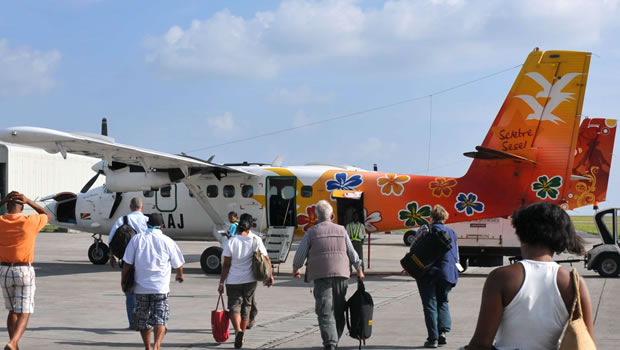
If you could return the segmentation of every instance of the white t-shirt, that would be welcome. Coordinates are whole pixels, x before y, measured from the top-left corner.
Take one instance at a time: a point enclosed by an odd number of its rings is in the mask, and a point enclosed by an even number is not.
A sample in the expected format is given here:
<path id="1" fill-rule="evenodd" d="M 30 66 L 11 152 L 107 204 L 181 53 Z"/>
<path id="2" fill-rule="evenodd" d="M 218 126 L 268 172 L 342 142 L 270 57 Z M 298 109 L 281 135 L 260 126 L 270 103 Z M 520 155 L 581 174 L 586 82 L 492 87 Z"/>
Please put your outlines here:
<path id="1" fill-rule="evenodd" d="M 176 269 L 180 267 L 185 263 L 184 258 L 177 244 L 169 237 L 164 235 L 160 229 L 153 229 L 153 231 L 135 235 L 128 244 L 123 259 L 126 263 L 134 265 L 136 282 L 135 291 L 136 294 L 165 294 L 169 292 L 169 287 L 171 272 L 171 266 Z"/>
<path id="2" fill-rule="evenodd" d="M 228 241 L 224 246 L 222 254 L 222 257 L 231 257 L 231 266 L 226 280 L 226 284 L 242 284 L 256 281 L 252 272 L 252 260 L 253 254 L 257 247 L 264 256 L 268 255 L 262 239 L 255 234 L 251 232 L 246 237 L 238 233 L 230 239 Z"/>
<path id="3" fill-rule="evenodd" d="M 147 227 L 148 218 L 140 211 L 134 211 L 127 215 L 128 220 L 128 225 L 132 227 L 136 232 L 136 234 L 143 233 L 148 231 L 148 225 Z M 109 234 L 108 244 L 110 243 L 116 231 L 119 227 L 123 225 L 124 221 L 123 215 L 116 220 L 116 221 Z"/>

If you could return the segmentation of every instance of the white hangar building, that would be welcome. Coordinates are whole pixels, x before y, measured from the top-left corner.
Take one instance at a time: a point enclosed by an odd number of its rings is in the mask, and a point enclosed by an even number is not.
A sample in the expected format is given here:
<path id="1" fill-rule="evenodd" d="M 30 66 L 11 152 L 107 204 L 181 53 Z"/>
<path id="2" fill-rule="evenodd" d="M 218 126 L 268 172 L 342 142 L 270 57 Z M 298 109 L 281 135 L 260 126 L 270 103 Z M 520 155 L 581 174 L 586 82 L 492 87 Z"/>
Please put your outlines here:
<path id="1" fill-rule="evenodd" d="M 39 149 L 13 144 L 0 142 L 0 195 L 4 198 L 8 192 L 15 190 L 21 192 L 31 199 L 36 200 L 49 195 L 61 192 L 78 192 L 95 173 L 91 168 L 99 159 L 71 154 L 67 154 L 67 159 L 63 159 L 60 153 L 51 154 Z M 104 181 L 101 176 L 93 186 L 100 186 Z M 28 215 L 32 210 L 27 205 L 25 211 Z"/>

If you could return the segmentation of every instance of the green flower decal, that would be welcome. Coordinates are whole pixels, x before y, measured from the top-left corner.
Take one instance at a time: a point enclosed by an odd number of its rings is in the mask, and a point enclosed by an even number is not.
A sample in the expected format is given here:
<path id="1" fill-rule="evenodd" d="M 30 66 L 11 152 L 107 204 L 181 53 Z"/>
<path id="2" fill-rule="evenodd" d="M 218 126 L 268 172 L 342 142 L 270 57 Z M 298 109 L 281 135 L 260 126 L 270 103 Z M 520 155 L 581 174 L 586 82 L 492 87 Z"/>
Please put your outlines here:
<path id="1" fill-rule="evenodd" d="M 536 196 L 541 199 L 545 199 L 548 197 L 551 199 L 557 199 L 559 194 L 558 190 L 562 185 L 562 176 L 554 176 L 549 181 L 548 175 L 542 175 L 538 177 L 538 181 L 531 184 L 532 191 L 536 192 Z"/>
<path id="2" fill-rule="evenodd" d="M 430 217 L 431 207 L 428 205 L 421 206 L 418 210 L 418 203 L 415 201 L 407 203 L 406 210 L 399 210 L 399 220 L 405 221 L 405 226 L 412 227 L 421 226 L 428 223 L 428 221 L 426 218 Z"/>

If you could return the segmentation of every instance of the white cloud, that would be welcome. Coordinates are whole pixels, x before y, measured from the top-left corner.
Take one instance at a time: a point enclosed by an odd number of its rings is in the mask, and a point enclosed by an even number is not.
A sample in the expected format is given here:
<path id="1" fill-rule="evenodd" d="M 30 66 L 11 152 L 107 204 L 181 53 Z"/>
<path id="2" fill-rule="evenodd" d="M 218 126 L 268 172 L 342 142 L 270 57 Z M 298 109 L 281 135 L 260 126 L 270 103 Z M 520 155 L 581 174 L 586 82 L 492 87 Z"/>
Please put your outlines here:
<path id="1" fill-rule="evenodd" d="M 10 48 L 7 39 L 0 39 L 0 95 L 22 95 L 42 94 L 47 92 L 56 86 L 56 82 L 52 75 L 53 72 L 59 63 L 61 58 L 60 54 L 57 50 L 53 50 L 46 52 L 41 52 L 24 47 L 18 48 Z"/>
<path id="2" fill-rule="evenodd" d="M 446 71 L 457 65 L 480 65 L 511 53 L 522 54 L 523 47 L 548 46 L 542 49 L 571 48 L 587 48 L 599 42 L 605 29 L 617 25 L 616 20 L 620 15 L 619 0 L 592 1 L 582 0 L 467 1 L 463 0 L 397 0 L 384 2 L 381 7 L 363 7 L 355 0 L 331 1 L 285 0 L 273 11 L 258 12 L 251 18 L 236 16 L 225 10 L 203 20 L 194 20 L 188 28 L 182 29 L 183 24 L 174 25 L 164 35 L 147 40 L 150 51 L 146 61 L 169 73 L 197 73 L 209 76 L 256 78 L 273 78 L 286 69 L 320 65 L 344 67 L 360 65 L 364 67 L 398 67 L 423 71 L 431 67 L 443 67 Z"/>
<path id="3" fill-rule="evenodd" d="M 212 132 L 216 133 L 223 132 L 228 132 L 233 131 L 235 127 L 235 123 L 231 112 L 227 112 L 222 115 L 208 118 L 207 123 L 210 128 L 212 128 Z"/>
<path id="4" fill-rule="evenodd" d="M 322 94 L 313 92 L 310 88 L 305 86 L 294 90 L 286 89 L 284 88 L 272 91 L 268 98 L 269 101 L 273 103 L 289 104 L 293 105 L 312 104 L 323 104 L 331 102 L 334 98 L 334 94 Z"/>

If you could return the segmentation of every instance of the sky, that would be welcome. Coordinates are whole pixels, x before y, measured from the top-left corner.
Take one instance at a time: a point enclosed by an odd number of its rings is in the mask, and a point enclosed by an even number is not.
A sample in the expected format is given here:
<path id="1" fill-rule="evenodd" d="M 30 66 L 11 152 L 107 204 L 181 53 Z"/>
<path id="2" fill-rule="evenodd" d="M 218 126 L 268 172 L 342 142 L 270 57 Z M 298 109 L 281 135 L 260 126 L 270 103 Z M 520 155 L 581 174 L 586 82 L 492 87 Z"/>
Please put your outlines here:
<path id="1" fill-rule="evenodd" d="M 171 153 L 184 153 L 222 163 L 247 162 L 270 163 L 280 155 L 285 166 L 315 162 L 352 165 L 371 170 L 375 163 L 380 171 L 457 177 L 464 174 L 472 161 L 462 155 L 482 142 L 527 55 L 534 49 L 587 51 L 593 53 L 583 109 L 584 116 L 620 118 L 620 0 L 478 1 L 450 0 L 388 1 L 309 1 L 305 0 L 261 1 L 151 1 L 61 0 L 32 2 L 0 2 L 0 127 L 33 126 L 69 131 L 100 132 L 101 117 L 108 118 L 109 134 L 120 143 Z M 606 203 L 600 207 L 620 206 L 620 141 L 616 142 Z M 577 213 L 592 214 L 588 207 Z"/>

